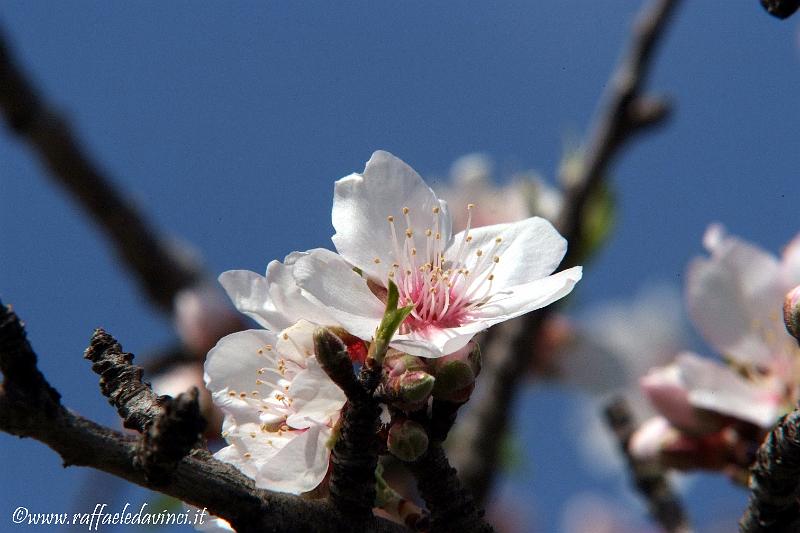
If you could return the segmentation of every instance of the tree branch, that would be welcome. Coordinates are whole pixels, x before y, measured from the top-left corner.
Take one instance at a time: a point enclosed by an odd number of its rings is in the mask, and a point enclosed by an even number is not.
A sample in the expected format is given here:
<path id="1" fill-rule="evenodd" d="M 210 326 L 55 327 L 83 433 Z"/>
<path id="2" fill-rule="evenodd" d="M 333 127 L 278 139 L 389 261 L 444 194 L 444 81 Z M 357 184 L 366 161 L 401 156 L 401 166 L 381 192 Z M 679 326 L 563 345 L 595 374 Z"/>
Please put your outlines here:
<path id="1" fill-rule="evenodd" d="M 635 430 L 633 419 L 627 402 L 622 398 L 618 398 L 610 403 L 605 410 L 605 415 L 609 426 L 615 434 L 621 451 L 627 461 L 635 487 L 645 500 L 649 511 L 654 520 L 669 533 L 687 533 L 691 531 L 688 520 L 678 497 L 674 492 L 664 471 L 658 464 L 639 461 L 630 454 L 628 445 Z"/>
<path id="2" fill-rule="evenodd" d="M 4 379 L 0 393 L 0 429 L 16 436 L 33 438 L 46 444 L 61 456 L 65 466 L 86 466 L 107 472 L 141 486 L 162 492 L 217 515 L 230 522 L 237 531 L 245 533 L 290 531 L 307 532 L 335 532 L 349 529 L 350 523 L 346 517 L 326 501 L 305 499 L 255 488 L 253 480 L 245 476 L 231 465 L 215 460 L 207 451 L 197 449 L 179 460 L 166 482 L 155 482 L 148 478 L 140 463 L 140 448 L 136 438 L 101 426 L 66 409 L 60 403 L 58 393 L 50 386 L 36 367 L 36 356 L 26 339 L 23 327 L 11 309 L 0 304 L 0 366 Z M 398 532 L 406 530 L 402 526 L 383 519 L 374 519 L 364 531 L 385 532 Z"/>
<path id="3" fill-rule="evenodd" d="M 375 505 L 376 495 L 375 471 L 378 463 L 378 442 L 377 437 L 379 408 L 373 396 L 377 379 L 372 375 L 380 372 L 380 365 L 362 367 L 361 379 L 356 379 L 351 361 L 345 345 L 336 335 L 324 328 L 318 328 L 314 334 L 315 352 L 322 367 L 331 379 L 344 391 L 347 398 L 340 420 L 340 432 L 331 454 L 330 501 L 333 506 L 356 521 L 352 527 L 374 520 L 372 509 Z"/>
<path id="4" fill-rule="evenodd" d="M 751 469 L 749 482 L 751 493 L 748 506 L 739 523 L 741 533 L 790 533 L 800 530 L 800 505 L 797 500 L 800 496 L 800 454 L 800 409 L 795 409 L 792 413 L 785 415 L 768 436 L 757 452 L 756 461 Z"/>
<path id="5" fill-rule="evenodd" d="M 148 297 L 164 311 L 171 311 L 174 297 L 180 290 L 194 284 L 200 277 L 200 270 L 155 232 L 142 215 L 114 186 L 109 178 L 84 150 L 68 123 L 36 90 L 21 68 L 16 63 L 0 29 L 0 109 L 10 130 L 27 144 L 49 171 L 52 177 L 62 185 L 108 235 L 125 265 L 135 274 Z"/>
<path id="6" fill-rule="evenodd" d="M 418 480 L 418 488 L 431 514 L 431 531 L 437 533 L 489 533 L 495 530 L 483 520 L 483 513 L 476 504 L 469 492 L 463 488 L 456 471 L 449 463 L 440 442 L 432 441 L 429 446 L 427 452 L 414 462 L 406 464 Z"/>
<path id="7" fill-rule="evenodd" d="M 662 38 L 678 0 L 654 0 L 640 12 L 635 24 L 629 51 L 613 74 L 604 108 L 597 120 L 584 157 L 580 173 L 566 192 L 565 207 L 557 226 L 569 243 L 567 254 L 561 264 L 562 268 L 574 266 L 583 246 L 585 205 L 606 177 L 610 164 L 626 143 L 637 134 L 661 122 L 667 117 L 669 108 L 664 100 L 641 94 L 643 85 L 658 42 Z M 483 435 L 505 435 L 519 384 L 528 366 L 535 342 L 548 315 L 555 309 L 552 305 L 527 315 L 518 321 L 505 323 L 490 330 L 482 342 L 486 367 L 483 394 L 476 398 L 463 423 L 462 448 L 457 464 L 465 485 L 471 489 L 480 505 L 484 503 L 494 480 L 498 463 L 500 438 L 488 439 Z"/>

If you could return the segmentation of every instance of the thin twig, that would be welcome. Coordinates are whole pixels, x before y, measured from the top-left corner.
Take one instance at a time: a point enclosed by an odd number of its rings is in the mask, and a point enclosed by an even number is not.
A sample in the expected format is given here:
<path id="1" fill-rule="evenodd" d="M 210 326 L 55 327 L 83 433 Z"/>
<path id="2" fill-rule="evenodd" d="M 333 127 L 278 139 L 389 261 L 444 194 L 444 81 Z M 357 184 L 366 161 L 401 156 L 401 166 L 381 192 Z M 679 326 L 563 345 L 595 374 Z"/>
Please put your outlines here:
<path id="1" fill-rule="evenodd" d="M 680 500 L 673 490 L 664 470 L 659 464 L 639 461 L 629 453 L 629 442 L 636 428 L 633 419 L 629 406 L 623 398 L 619 398 L 612 401 L 605 409 L 606 420 L 616 437 L 621 451 L 627 461 L 634 484 L 641 495 L 645 500 L 649 511 L 654 520 L 668 533 L 687 533 L 691 530 Z"/>
<path id="2" fill-rule="evenodd" d="M 139 462 L 139 446 L 136 438 L 101 426 L 66 409 L 60 403 L 58 393 L 49 385 L 36 366 L 36 356 L 26 339 L 24 330 L 17 316 L 8 308 L 0 304 L 0 366 L 4 379 L 0 393 L 0 430 L 21 437 L 31 437 L 47 445 L 60 455 L 65 466 L 85 466 L 101 470 L 142 486 L 174 497 L 226 519 L 239 533 L 262 532 L 335 532 L 348 530 L 351 524 L 345 516 L 324 500 L 311 500 L 255 488 L 253 480 L 245 476 L 231 465 L 215 460 L 207 451 L 197 450 L 179 460 L 166 484 L 155 483 L 147 477 Z M 402 532 L 406 528 L 384 519 L 375 519 L 363 530 L 377 532 Z"/>
<path id="3" fill-rule="evenodd" d="M 138 278 L 147 296 L 164 311 L 171 311 L 175 295 L 200 279 L 200 269 L 155 231 L 133 205 L 116 189 L 111 180 L 81 145 L 68 123 L 56 110 L 54 106 L 44 100 L 16 62 L 0 29 L 0 109 L 10 130 L 28 145 L 50 172 L 51 176 L 74 197 L 108 235 L 124 263 Z"/>
<path id="4" fill-rule="evenodd" d="M 643 85 L 657 45 L 664 33 L 678 0 L 655 0 L 639 14 L 635 24 L 629 52 L 613 74 L 604 108 L 597 121 L 584 156 L 580 174 L 566 193 L 565 209 L 557 226 L 569 243 L 567 254 L 561 264 L 562 268 L 574 266 L 583 247 L 585 206 L 607 175 L 610 164 L 626 143 L 638 133 L 662 122 L 667 117 L 669 107 L 664 100 L 641 94 Z M 486 368 L 482 393 L 474 402 L 463 423 L 458 468 L 465 485 L 471 489 L 480 504 L 484 504 L 496 475 L 501 439 L 484 437 L 504 435 L 507 431 L 518 387 L 530 363 L 532 348 L 553 305 L 525 316 L 518 321 L 504 323 L 488 333 L 482 343 Z"/>

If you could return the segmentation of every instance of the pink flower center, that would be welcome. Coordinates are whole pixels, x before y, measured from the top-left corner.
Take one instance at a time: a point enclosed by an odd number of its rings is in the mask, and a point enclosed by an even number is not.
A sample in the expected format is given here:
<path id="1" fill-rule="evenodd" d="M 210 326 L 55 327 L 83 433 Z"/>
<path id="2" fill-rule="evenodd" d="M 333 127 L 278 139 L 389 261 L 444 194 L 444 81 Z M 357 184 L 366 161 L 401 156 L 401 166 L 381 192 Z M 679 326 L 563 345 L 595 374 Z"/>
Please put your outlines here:
<path id="1" fill-rule="evenodd" d="M 433 206 L 430 225 L 424 229 L 425 241 L 423 250 L 417 248 L 416 229 L 412 225 L 408 206 L 402 209 L 406 225 L 403 238 L 399 238 L 394 216 L 387 217 L 391 230 L 394 261 L 388 275 L 397 285 L 400 295 L 400 305 L 404 306 L 414 304 L 414 308 L 399 330 L 402 334 L 432 328 L 450 328 L 460 326 L 467 322 L 474 311 L 488 301 L 492 294 L 493 271 L 500 259 L 495 253 L 502 239 L 497 237 L 491 250 L 486 253 L 480 249 L 473 251 L 477 259 L 466 266 L 472 237 L 469 233 L 474 204 L 469 204 L 467 226 L 459 243 L 454 243 L 455 253 L 450 253 L 442 239 L 440 228 L 441 209 Z"/>

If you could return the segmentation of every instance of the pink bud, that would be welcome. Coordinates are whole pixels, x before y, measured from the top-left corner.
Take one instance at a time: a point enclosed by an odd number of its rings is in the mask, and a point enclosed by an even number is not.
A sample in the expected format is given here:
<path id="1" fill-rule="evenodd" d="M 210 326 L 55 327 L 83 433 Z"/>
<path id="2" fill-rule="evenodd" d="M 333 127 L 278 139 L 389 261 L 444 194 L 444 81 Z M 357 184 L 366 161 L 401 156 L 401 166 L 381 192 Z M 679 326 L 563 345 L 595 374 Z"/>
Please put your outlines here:
<path id="1" fill-rule="evenodd" d="M 798 286 L 786 293 L 784 304 L 784 320 L 787 331 L 800 342 L 800 286 Z"/>

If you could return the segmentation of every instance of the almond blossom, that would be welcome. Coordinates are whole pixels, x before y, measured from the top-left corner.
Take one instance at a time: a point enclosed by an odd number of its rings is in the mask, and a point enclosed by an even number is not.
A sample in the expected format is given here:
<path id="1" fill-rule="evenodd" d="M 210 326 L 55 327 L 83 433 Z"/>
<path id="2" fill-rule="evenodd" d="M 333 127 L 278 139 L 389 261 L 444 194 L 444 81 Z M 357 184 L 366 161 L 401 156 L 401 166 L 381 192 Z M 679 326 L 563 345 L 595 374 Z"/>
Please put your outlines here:
<path id="1" fill-rule="evenodd" d="M 720 225 L 712 225 L 706 233 L 703 243 L 712 256 L 696 259 L 690 264 L 686 290 L 686 298 L 691 317 L 703 336 L 723 357 L 726 364 L 688 352 L 680 354 L 670 366 L 652 369 L 641 381 L 643 390 L 664 419 L 647 424 L 632 438 L 632 451 L 642 456 L 658 453 L 663 457 L 672 453 L 682 461 L 702 447 L 706 463 L 699 466 L 711 467 L 727 461 L 736 462 L 737 446 L 744 439 L 756 440 L 800 400 L 800 349 L 785 329 L 781 314 L 784 295 L 800 282 L 800 235 L 788 245 L 779 259 L 751 244 L 726 234 Z M 712 442 L 719 444 L 712 454 L 709 450 Z"/>
<path id="2" fill-rule="evenodd" d="M 308 321 L 300 321 L 277 334 L 266 330 L 251 330 L 234 333 L 223 338 L 209 353 L 205 366 L 205 380 L 215 403 L 225 414 L 222 435 L 229 445 L 214 454 L 218 459 L 232 464 L 255 481 L 257 487 L 296 494 L 307 492 L 318 486 L 327 473 L 333 430 L 345 401 L 345 395 L 321 368 L 314 353 L 313 333 L 316 326 Z"/>
<path id="3" fill-rule="evenodd" d="M 548 184 L 534 172 L 530 171 L 514 175 L 506 186 L 493 184 L 491 160 L 481 154 L 470 154 L 461 157 L 453 163 L 450 173 L 450 183 L 446 186 L 436 187 L 439 196 L 447 201 L 449 205 L 460 206 L 474 203 L 481 208 L 470 212 L 459 208 L 452 213 L 454 229 L 458 231 L 466 229 L 468 219 L 472 227 L 517 221 L 533 216 L 539 216 L 554 222 L 559 214 L 563 201 L 561 194 L 558 190 Z"/>
<path id="4" fill-rule="evenodd" d="M 517 222 L 474 228 L 468 220 L 466 229 L 453 236 L 447 203 L 439 199 L 412 168 L 388 152 L 375 151 L 362 174 L 353 174 L 336 181 L 332 219 L 336 232 L 332 239 L 338 254 L 321 248 L 291 255 L 283 263 L 271 262 L 265 278 L 248 271 L 225 272 L 219 279 L 238 308 L 271 329 L 300 317 L 325 325 L 338 325 L 362 339 L 370 340 L 383 315 L 388 279 L 393 279 L 400 291 L 400 306 L 415 306 L 390 344 L 396 349 L 422 357 L 439 357 L 463 348 L 476 333 L 503 321 L 550 304 L 569 293 L 583 273 L 579 266 L 552 275 L 565 253 L 567 243 L 545 219 L 534 217 Z M 469 204 L 457 207 L 471 215 L 478 207 Z"/>

